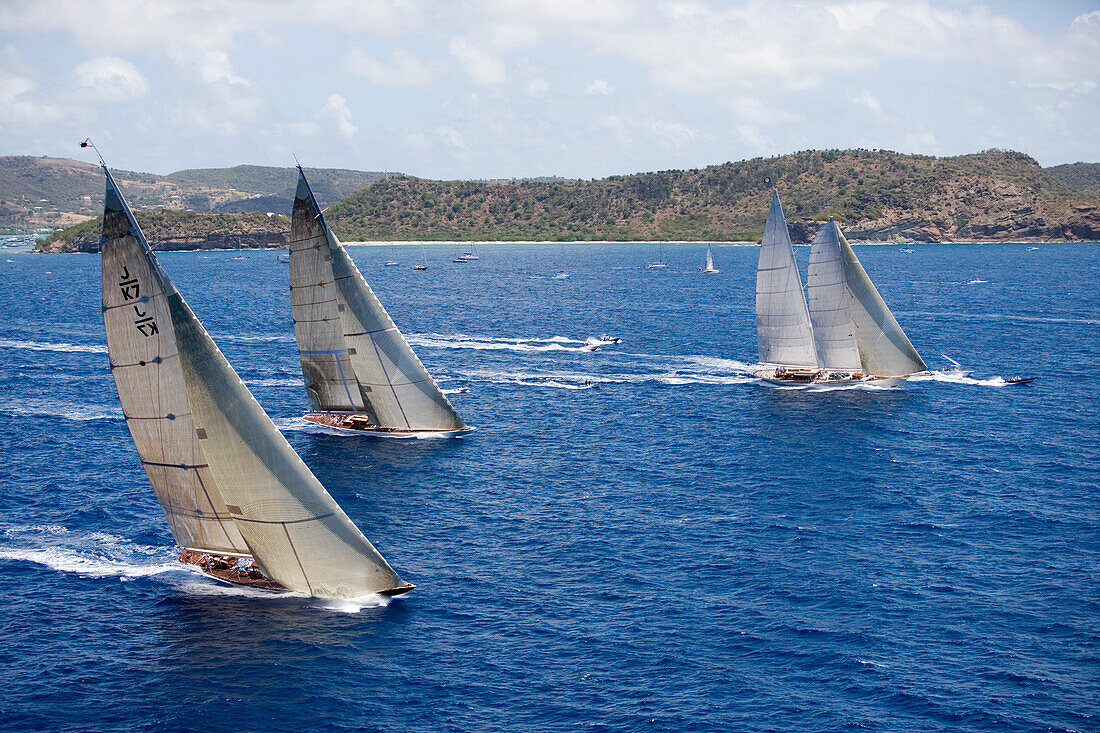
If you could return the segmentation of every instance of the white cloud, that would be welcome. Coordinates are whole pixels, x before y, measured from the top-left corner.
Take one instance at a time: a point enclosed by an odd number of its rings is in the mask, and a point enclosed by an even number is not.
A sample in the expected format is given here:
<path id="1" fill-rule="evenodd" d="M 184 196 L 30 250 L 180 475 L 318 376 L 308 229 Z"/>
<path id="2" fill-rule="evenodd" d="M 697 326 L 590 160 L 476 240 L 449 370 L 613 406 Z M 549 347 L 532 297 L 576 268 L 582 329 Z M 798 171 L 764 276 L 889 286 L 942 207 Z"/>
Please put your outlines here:
<path id="1" fill-rule="evenodd" d="M 317 114 L 318 118 L 335 123 L 338 134 L 345 139 L 352 139 L 357 133 L 359 128 L 353 121 L 351 112 L 347 104 L 347 100 L 338 94 L 332 93 Z"/>
<path id="2" fill-rule="evenodd" d="M 533 97 L 540 97 L 545 95 L 549 89 L 549 85 L 544 79 L 536 78 L 526 84 L 524 90 L 526 95 Z"/>
<path id="3" fill-rule="evenodd" d="M 149 83 L 133 64 L 116 56 L 103 56 L 78 64 L 73 71 L 75 93 L 78 97 L 91 102 L 103 102 L 132 101 L 145 95 L 149 89 Z"/>
<path id="4" fill-rule="evenodd" d="M 585 94 L 591 96 L 597 95 L 604 96 L 611 94 L 614 90 L 612 86 L 604 79 L 596 79 L 585 87 Z"/>
<path id="5" fill-rule="evenodd" d="M 875 118 L 885 121 L 889 121 L 889 117 L 885 113 L 879 99 L 869 91 L 863 90 L 852 98 L 851 102 L 856 105 L 865 108 L 870 111 Z"/>
<path id="6" fill-rule="evenodd" d="M 455 58 L 475 84 L 487 86 L 504 84 L 506 76 L 506 70 L 503 60 L 498 56 L 476 46 L 468 40 L 460 37 L 452 40 L 448 46 L 451 56 Z"/>
<path id="7" fill-rule="evenodd" d="M 199 65 L 200 77 L 205 84 L 227 83 L 232 85 L 249 86 L 253 83 L 237 74 L 234 70 L 226 52 L 222 51 L 208 51 L 201 58 Z"/>
<path id="8" fill-rule="evenodd" d="M 430 84 L 434 79 L 434 75 L 428 65 L 413 55 L 402 50 L 395 51 L 388 61 L 378 60 L 356 48 L 351 51 L 346 59 L 345 66 L 350 73 L 362 77 L 375 84 L 390 86 L 417 86 Z"/>
<path id="9" fill-rule="evenodd" d="M 682 123 L 662 121 L 655 121 L 650 124 L 650 130 L 653 136 L 667 145 L 678 148 L 684 147 L 700 135 L 697 131 Z"/>
<path id="10" fill-rule="evenodd" d="M 759 97 L 745 96 L 736 96 L 730 98 L 727 104 L 731 114 L 731 118 L 738 123 L 754 125 L 774 125 L 784 123 L 790 123 L 800 121 L 801 117 L 787 111 L 780 106 L 781 102 L 773 99 L 766 102 Z"/>
<path id="11" fill-rule="evenodd" d="M 436 130 L 437 137 L 445 144 L 458 150 L 463 151 L 467 151 L 467 146 L 463 135 L 451 126 L 438 126 Z"/>

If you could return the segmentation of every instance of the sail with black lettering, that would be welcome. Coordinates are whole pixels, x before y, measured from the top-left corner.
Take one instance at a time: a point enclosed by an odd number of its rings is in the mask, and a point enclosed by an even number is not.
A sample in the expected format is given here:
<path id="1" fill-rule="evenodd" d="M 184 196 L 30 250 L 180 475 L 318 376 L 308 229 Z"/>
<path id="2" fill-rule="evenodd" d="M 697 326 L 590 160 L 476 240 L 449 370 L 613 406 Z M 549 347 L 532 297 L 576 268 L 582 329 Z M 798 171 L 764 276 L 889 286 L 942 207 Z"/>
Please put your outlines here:
<path id="1" fill-rule="evenodd" d="M 325 220 L 301 167 L 293 210 L 290 244 L 291 297 L 296 337 L 307 391 L 314 412 L 305 419 L 339 428 L 363 430 L 399 438 L 420 433 L 458 434 L 469 430 L 420 361 Z"/>
<path id="2" fill-rule="evenodd" d="M 819 366 L 811 321 L 784 214 L 777 191 L 773 191 L 772 201 L 766 221 L 758 259 L 756 299 L 756 316 L 759 360 L 763 364 L 792 368 L 798 370 L 814 370 Z"/>
<path id="3" fill-rule="evenodd" d="M 227 558 L 253 559 L 260 570 L 227 569 L 214 577 L 249 584 L 249 574 L 261 575 L 268 585 L 319 597 L 350 598 L 373 593 L 398 594 L 409 589 L 302 462 L 230 366 L 156 260 L 105 164 L 107 181 L 102 243 L 103 309 L 110 363 L 126 419 L 141 459 L 178 545 L 204 570 L 227 564 Z"/>

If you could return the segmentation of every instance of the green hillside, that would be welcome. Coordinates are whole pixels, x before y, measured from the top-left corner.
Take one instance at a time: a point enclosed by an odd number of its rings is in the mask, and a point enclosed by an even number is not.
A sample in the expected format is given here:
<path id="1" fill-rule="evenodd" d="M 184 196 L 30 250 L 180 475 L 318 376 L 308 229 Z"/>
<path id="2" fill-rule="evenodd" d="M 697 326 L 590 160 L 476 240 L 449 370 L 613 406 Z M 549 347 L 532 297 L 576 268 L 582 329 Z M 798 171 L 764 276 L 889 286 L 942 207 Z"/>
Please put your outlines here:
<path id="1" fill-rule="evenodd" d="M 1100 189 L 1100 163 L 1078 163 L 1058 165 L 1047 169 L 1060 180 L 1072 188 L 1077 189 Z"/>
<path id="2" fill-rule="evenodd" d="M 428 180 L 402 176 L 383 181 L 356 192 L 332 207 L 325 216 L 343 238 L 350 240 L 739 240 L 760 238 L 772 187 L 778 187 L 796 239 L 805 240 L 829 216 L 836 217 L 853 237 L 925 241 L 1031 239 L 1095 239 L 1100 237 L 1100 200 L 1076 191 L 1024 154 L 999 150 L 947 158 L 862 150 L 827 150 L 756 159 L 693 170 L 646 173 L 589 181 L 492 183 Z"/>

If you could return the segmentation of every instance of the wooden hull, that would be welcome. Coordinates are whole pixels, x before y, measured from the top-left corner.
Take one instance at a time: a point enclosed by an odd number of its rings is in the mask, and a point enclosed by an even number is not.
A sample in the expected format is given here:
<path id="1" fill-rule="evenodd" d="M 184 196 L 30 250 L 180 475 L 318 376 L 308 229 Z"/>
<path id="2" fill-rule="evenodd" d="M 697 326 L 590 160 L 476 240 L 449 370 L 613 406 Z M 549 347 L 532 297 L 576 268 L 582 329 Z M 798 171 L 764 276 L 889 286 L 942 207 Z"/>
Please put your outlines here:
<path id="1" fill-rule="evenodd" d="M 472 432 L 475 428 L 471 427 L 455 430 L 405 430 L 380 427 L 372 424 L 366 415 L 338 413 L 310 413 L 303 416 L 304 420 L 333 429 L 384 438 L 395 439 L 458 438 Z"/>
<path id="2" fill-rule="evenodd" d="M 288 592 L 287 588 L 265 576 L 254 561 L 250 558 L 201 552 L 196 550 L 183 550 L 178 558 L 181 563 L 195 567 L 205 574 L 215 579 L 232 584 L 278 592 Z"/>

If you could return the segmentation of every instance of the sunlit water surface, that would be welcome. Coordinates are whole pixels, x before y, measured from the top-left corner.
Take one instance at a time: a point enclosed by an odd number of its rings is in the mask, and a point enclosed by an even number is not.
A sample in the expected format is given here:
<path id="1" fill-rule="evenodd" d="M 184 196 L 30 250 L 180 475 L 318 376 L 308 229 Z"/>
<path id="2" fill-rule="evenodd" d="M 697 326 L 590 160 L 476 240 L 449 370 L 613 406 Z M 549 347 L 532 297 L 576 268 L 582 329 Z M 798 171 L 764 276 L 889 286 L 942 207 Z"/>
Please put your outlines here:
<path id="1" fill-rule="evenodd" d="M 5 253 L 0 259 L 0 589 L 0 722 L 6 730 L 379 730 L 383 731 L 1098 730 L 1099 522 L 1097 376 L 1100 372 L 1100 246 L 1076 245 L 857 247 L 857 252 L 906 331 L 934 370 L 950 367 L 942 352 L 976 372 L 970 379 L 937 372 L 892 390 L 858 388 L 821 392 L 772 388 L 753 379 L 755 247 L 715 246 L 718 275 L 701 275 L 704 245 L 664 246 L 668 270 L 648 270 L 656 248 L 636 245 L 484 245 L 478 262 L 452 264 L 453 247 L 427 247 L 429 271 L 413 272 L 421 248 L 351 248 L 354 259 L 475 434 L 459 441 L 389 441 L 329 434 L 298 419 L 307 407 L 290 326 L 287 271 L 275 252 L 163 254 L 161 261 L 224 352 L 306 463 L 402 576 L 420 587 L 401 599 L 336 603 L 225 587 L 182 568 L 121 416 L 103 345 L 98 256 Z M 623 337 L 621 344 L 586 351 L 586 339 L 606 332 Z M 1003 378 L 1020 372 L 1041 377 L 1027 387 L 1006 386 Z"/>

